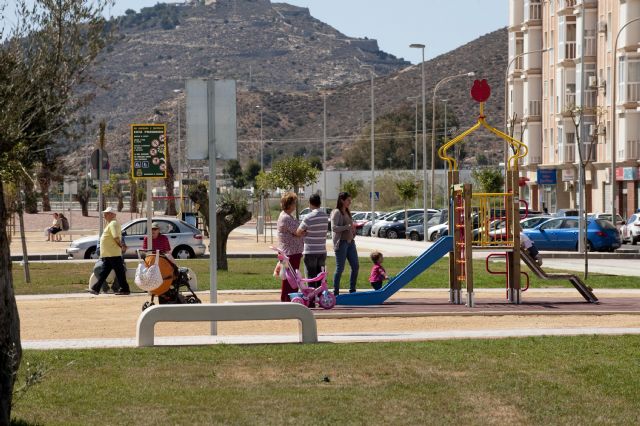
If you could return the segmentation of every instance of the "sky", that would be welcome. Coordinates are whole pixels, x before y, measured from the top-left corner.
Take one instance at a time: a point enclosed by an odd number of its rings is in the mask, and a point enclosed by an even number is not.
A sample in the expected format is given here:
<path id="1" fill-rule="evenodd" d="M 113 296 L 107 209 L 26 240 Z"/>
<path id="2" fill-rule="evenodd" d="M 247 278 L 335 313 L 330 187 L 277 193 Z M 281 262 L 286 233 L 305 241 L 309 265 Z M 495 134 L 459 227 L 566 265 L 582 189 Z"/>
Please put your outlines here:
<path id="1" fill-rule="evenodd" d="M 426 44 L 425 57 L 429 59 L 452 50 L 485 34 L 506 26 L 508 22 L 508 0 L 288 0 L 287 3 L 309 8 L 312 16 L 332 26 L 348 36 L 355 37 L 369 37 L 377 40 L 381 50 L 416 64 L 421 61 L 421 50 L 409 48 L 410 43 Z M 154 6 L 159 0 L 116 0 L 115 5 L 110 11 L 111 15 L 120 16 L 129 8 L 138 11 L 143 7 Z"/>

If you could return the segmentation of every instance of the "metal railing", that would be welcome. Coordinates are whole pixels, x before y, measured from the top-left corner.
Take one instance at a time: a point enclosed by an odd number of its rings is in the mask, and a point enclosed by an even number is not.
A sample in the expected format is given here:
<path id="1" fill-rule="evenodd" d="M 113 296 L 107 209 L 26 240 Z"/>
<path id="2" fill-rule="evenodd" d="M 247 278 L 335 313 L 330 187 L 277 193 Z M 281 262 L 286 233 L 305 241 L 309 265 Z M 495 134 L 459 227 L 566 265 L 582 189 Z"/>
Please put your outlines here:
<path id="1" fill-rule="evenodd" d="M 562 59 L 575 59 L 576 57 L 576 42 L 574 41 L 565 41 L 564 58 Z"/>
<path id="2" fill-rule="evenodd" d="M 563 155 L 562 162 L 567 163 L 574 163 L 575 161 L 575 144 L 565 144 L 562 150 Z"/>
<path id="3" fill-rule="evenodd" d="M 473 226 L 472 245 L 481 247 L 502 246 L 513 247 L 514 242 L 513 229 L 501 227 L 510 221 L 505 220 L 514 213 L 510 210 L 513 206 L 512 200 L 514 196 L 510 193 L 473 193 L 472 198 L 472 209 L 477 212 L 473 219 Z"/>
<path id="4" fill-rule="evenodd" d="M 541 0 L 528 0 L 525 4 L 525 12 L 524 10 L 525 15 L 524 17 L 525 21 L 532 20 L 540 20 L 542 17 L 542 7 Z"/>
<path id="5" fill-rule="evenodd" d="M 636 102 L 640 101 L 640 82 L 627 82 L 626 85 L 626 90 L 624 91 L 625 95 L 625 99 L 622 100 L 625 102 Z"/>

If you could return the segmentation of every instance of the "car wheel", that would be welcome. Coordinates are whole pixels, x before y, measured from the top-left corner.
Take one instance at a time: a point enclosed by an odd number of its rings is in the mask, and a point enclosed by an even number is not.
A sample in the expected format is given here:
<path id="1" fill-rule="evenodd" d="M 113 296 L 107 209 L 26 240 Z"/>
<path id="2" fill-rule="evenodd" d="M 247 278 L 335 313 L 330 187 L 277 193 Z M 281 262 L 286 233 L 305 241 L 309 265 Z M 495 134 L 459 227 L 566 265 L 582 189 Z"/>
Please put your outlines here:
<path id="1" fill-rule="evenodd" d="M 98 256 L 96 252 L 97 247 L 94 246 L 87 249 L 84 256 L 84 259 L 98 259 Z"/>
<path id="2" fill-rule="evenodd" d="M 414 241 L 418 241 L 420 240 L 419 235 L 417 232 L 411 232 L 410 235 L 410 239 Z"/>
<path id="3" fill-rule="evenodd" d="M 632 236 L 631 239 L 631 243 L 632 245 L 636 245 L 638 241 L 638 240 L 639 239 L 634 236 Z"/>
<path id="4" fill-rule="evenodd" d="M 398 237 L 398 236 L 397 232 L 393 230 L 389 230 L 387 233 L 387 238 L 392 239 L 397 239 Z"/>
<path id="5" fill-rule="evenodd" d="M 438 233 L 434 232 L 433 233 L 429 235 L 429 241 L 433 242 L 434 241 L 437 239 L 437 234 Z"/>
<path id="6" fill-rule="evenodd" d="M 587 240 L 586 244 L 587 246 L 587 251 L 592 252 L 593 250 L 593 246 L 591 242 Z"/>
<path id="7" fill-rule="evenodd" d="M 195 254 L 191 248 L 183 245 L 184 246 L 179 246 L 174 249 L 172 254 L 174 258 L 179 259 L 185 259 L 194 258 Z"/>

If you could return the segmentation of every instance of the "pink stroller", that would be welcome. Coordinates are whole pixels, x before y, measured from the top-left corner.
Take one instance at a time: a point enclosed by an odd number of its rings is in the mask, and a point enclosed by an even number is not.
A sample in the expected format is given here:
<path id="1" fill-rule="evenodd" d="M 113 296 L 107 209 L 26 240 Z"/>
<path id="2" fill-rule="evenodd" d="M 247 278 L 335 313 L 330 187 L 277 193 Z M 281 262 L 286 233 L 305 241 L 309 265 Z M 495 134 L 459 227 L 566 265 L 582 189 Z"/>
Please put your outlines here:
<path id="1" fill-rule="evenodd" d="M 292 303 L 299 303 L 308 307 L 312 301 L 324 309 L 332 309 L 336 303 L 336 297 L 328 289 L 326 278 L 328 272 L 322 271 L 317 277 L 306 279 L 302 278 L 299 271 L 293 269 L 290 263 L 287 255 L 277 248 L 271 247 L 277 254 L 279 263 L 277 269 L 277 275 L 283 276 L 289 283 L 292 288 L 300 290 L 298 292 L 289 294 Z M 320 281 L 320 285 L 316 289 L 308 284 L 314 283 Z"/>

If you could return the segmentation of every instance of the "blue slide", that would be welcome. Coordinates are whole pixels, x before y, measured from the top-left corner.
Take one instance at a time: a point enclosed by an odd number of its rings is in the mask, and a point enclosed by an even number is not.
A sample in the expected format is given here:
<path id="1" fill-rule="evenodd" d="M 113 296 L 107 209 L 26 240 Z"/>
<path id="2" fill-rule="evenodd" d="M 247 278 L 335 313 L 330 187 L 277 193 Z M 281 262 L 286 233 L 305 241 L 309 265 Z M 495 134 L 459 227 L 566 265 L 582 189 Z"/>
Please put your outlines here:
<path id="1" fill-rule="evenodd" d="M 363 306 L 368 305 L 378 305 L 382 304 L 390 297 L 406 285 L 441 258 L 453 250 L 453 236 L 444 236 L 439 239 L 430 247 L 393 278 L 384 286 L 379 290 L 352 293 L 339 295 L 337 298 L 337 305 Z"/>

